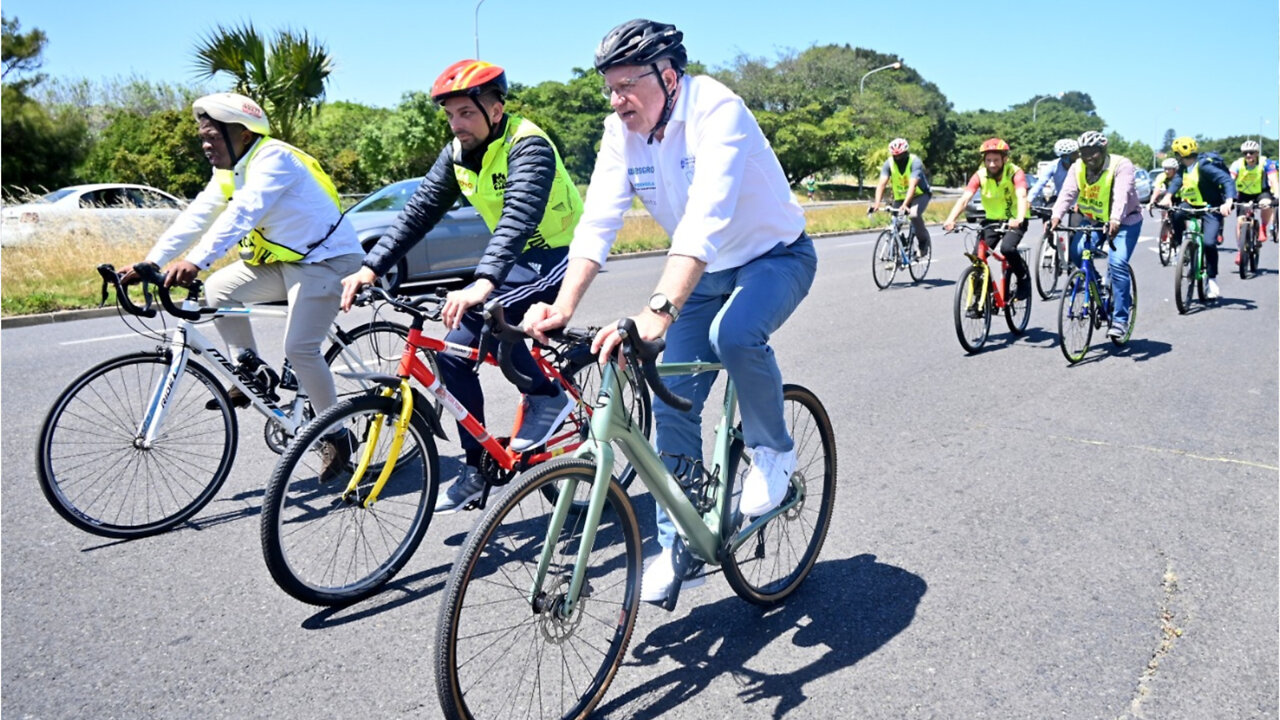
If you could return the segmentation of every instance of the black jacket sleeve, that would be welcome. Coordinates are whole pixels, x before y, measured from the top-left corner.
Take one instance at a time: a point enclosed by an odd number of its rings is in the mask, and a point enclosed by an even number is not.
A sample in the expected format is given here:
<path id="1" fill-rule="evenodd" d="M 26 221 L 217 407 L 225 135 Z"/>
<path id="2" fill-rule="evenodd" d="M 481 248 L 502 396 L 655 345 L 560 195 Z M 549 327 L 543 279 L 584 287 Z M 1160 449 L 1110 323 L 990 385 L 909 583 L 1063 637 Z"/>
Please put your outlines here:
<path id="1" fill-rule="evenodd" d="M 400 259 L 435 226 L 458 199 L 460 191 L 453 168 L 452 157 L 452 144 L 448 144 L 441 152 L 436 161 L 388 231 L 366 255 L 362 263 L 380 276 L 391 270 Z"/>
<path id="2" fill-rule="evenodd" d="M 476 269 L 476 276 L 489 279 L 496 285 L 501 285 L 528 242 L 537 235 L 537 229 L 544 216 L 556 170 L 554 149 L 546 139 L 536 136 L 519 139 L 513 146 L 508 155 L 508 173 L 502 213 L 485 253 Z"/>

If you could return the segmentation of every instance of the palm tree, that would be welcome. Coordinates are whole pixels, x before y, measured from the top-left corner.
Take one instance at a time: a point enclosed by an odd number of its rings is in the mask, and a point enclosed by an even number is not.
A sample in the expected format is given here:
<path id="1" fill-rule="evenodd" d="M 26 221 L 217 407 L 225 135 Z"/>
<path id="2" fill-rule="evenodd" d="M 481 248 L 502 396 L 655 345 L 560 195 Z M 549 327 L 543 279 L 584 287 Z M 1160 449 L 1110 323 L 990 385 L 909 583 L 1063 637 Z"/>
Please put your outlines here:
<path id="1" fill-rule="evenodd" d="M 234 91 L 253 98 L 265 108 L 272 127 L 272 135 L 286 141 L 294 140 L 297 121 L 311 115 L 323 100 L 328 77 L 332 70 L 332 58 L 323 44 L 313 40 L 304 29 L 300 34 L 288 29 L 278 32 L 269 44 L 250 23 L 242 26 L 229 28 L 218 26 L 203 39 L 196 49 L 196 69 L 200 78 L 212 78 L 221 73 L 230 74 L 235 80 Z"/>

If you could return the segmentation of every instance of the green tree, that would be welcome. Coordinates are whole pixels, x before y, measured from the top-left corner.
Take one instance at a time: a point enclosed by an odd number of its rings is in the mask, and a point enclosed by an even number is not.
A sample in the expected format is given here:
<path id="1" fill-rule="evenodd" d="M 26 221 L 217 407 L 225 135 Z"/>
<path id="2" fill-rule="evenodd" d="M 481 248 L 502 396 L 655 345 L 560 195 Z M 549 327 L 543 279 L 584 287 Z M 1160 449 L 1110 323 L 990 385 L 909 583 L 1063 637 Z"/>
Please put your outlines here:
<path id="1" fill-rule="evenodd" d="M 22 34 L 19 20 L 1 17 L 3 29 L 0 39 L 0 54 L 3 58 L 3 88 L 0 100 L 4 112 L 0 114 L 0 142 L 4 150 L 0 162 L 0 173 L 7 191 L 16 192 L 21 189 L 55 188 L 75 181 L 74 169 L 84 156 L 87 148 L 87 127 L 83 119 L 75 112 L 52 112 L 26 94 L 45 78 L 37 72 L 42 64 L 41 56 L 47 37 L 38 28 Z"/>
<path id="2" fill-rule="evenodd" d="M 290 142 L 294 141 L 298 123 L 307 118 L 322 101 L 332 66 L 332 59 L 324 45 L 312 39 L 308 32 L 280 31 L 269 42 L 250 24 L 226 29 L 220 25 L 200 42 L 196 49 L 196 65 L 199 76 L 212 79 L 222 72 L 235 79 L 234 91 L 253 98 L 262 104 L 268 115 L 274 136 Z"/>
<path id="3" fill-rule="evenodd" d="M 379 128 L 394 111 L 376 108 L 350 102 L 339 101 L 324 104 L 302 128 L 298 141 L 299 146 L 318 159 L 334 181 L 340 192 L 349 193 L 370 192 L 380 186 L 382 178 L 374 174 L 379 170 L 366 162 L 359 151 L 362 138 L 374 128 Z"/>
<path id="4" fill-rule="evenodd" d="M 85 180 L 99 182 L 130 182 L 151 185 L 183 197 L 194 197 L 207 183 L 210 176 L 210 166 L 200 146 L 195 119 L 189 111 L 171 109 L 145 114 L 133 110 L 119 109 L 110 114 L 109 124 L 88 155 L 81 171 Z"/>
<path id="5" fill-rule="evenodd" d="M 601 93 L 602 81 L 595 71 L 575 67 L 572 71 L 573 77 L 566 83 L 547 81 L 531 87 L 514 85 L 508 99 L 506 111 L 524 116 L 542 128 L 554 142 L 569 173 L 577 183 L 587 183 L 594 166 L 595 158 L 603 131 L 603 121 L 613 109 Z"/>
<path id="6" fill-rule="evenodd" d="M 395 110 L 381 117 L 378 123 L 364 127 L 355 146 L 361 169 L 372 185 L 380 185 L 425 174 L 445 146 L 452 138 L 444 113 L 431 99 L 427 93 L 416 91 L 405 93 Z"/>
<path id="7" fill-rule="evenodd" d="M 1107 148 L 1109 152 L 1128 158 L 1139 168 L 1152 168 L 1155 163 L 1155 152 L 1150 146 L 1140 141 L 1127 141 L 1117 132 L 1108 133 L 1108 144 Z"/>
<path id="8" fill-rule="evenodd" d="M 1170 151 L 1173 142 L 1177 136 L 1174 129 L 1170 128 L 1165 131 L 1159 151 L 1162 153 L 1166 153 Z"/>

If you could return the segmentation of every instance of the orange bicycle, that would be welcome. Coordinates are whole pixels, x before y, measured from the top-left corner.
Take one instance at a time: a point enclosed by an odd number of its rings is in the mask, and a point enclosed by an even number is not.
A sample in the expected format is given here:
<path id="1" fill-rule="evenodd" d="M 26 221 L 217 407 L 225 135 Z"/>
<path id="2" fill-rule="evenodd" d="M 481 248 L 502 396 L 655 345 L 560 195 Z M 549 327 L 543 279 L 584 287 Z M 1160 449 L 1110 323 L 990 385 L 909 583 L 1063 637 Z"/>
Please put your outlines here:
<path id="1" fill-rule="evenodd" d="M 1003 311 L 1009 329 L 1016 337 L 1024 334 L 1028 323 L 1032 300 L 1028 292 L 1026 300 L 1017 300 L 1019 278 L 1011 272 L 1007 259 L 980 239 L 981 225 L 956 225 L 952 232 L 966 230 L 974 233 L 974 240 L 969 252 L 964 253 L 972 262 L 962 273 L 957 285 L 954 304 L 954 321 L 959 342 L 968 353 L 978 353 L 989 338 L 992 311 Z M 1001 276 L 998 282 L 994 281 L 988 259 L 990 255 L 1001 262 Z M 1009 230 L 1006 222 L 994 228 L 995 237 L 993 243 Z M 1020 252 L 1026 261 L 1026 250 L 1019 248 Z"/>

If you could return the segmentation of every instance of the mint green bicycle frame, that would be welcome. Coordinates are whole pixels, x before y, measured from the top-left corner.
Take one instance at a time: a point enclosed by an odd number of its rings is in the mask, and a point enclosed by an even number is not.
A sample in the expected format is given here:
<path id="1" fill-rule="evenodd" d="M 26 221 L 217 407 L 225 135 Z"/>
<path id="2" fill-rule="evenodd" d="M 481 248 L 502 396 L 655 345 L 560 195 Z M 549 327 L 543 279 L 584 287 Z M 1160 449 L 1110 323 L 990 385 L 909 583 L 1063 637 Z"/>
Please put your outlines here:
<path id="1" fill-rule="evenodd" d="M 737 389 L 730 377 L 725 388 L 722 417 L 717 425 L 713 464 L 720 476 L 713 508 L 704 516 L 698 512 L 648 440 L 630 420 L 624 408 L 618 408 L 613 399 L 624 397 L 615 361 L 610 361 L 604 369 L 597 405 L 591 419 L 589 439 L 574 453 L 574 457 L 594 459 L 597 467 L 569 592 L 558 612 L 565 617 L 571 616 L 581 591 L 588 559 L 606 502 L 614 459 L 614 442 L 619 446 L 658 505 L 668 513 L 693 556 L 711 566 L 719 566 L 727 519 L 731 511 L 729 463 L 734 444 L 742 439 L 735 422 Z M 531 605 L 539 597 L 551 562 L 554 545 L 570 513 L 578 480 L 571 477 L 560 491 L 528 598 Z M 792 477 L 797 493 L 732 536 L 726 549 L 731 554 L 774 518 L 804 501 L 804 489 Z M 718 362 L 657 363 L 659 376 L 689 375 L 724 369 Z"/>

